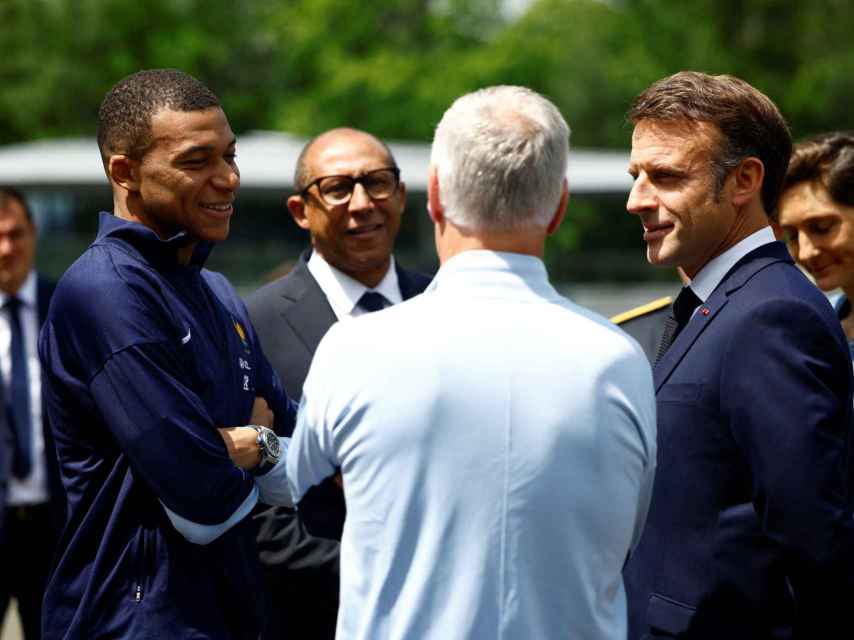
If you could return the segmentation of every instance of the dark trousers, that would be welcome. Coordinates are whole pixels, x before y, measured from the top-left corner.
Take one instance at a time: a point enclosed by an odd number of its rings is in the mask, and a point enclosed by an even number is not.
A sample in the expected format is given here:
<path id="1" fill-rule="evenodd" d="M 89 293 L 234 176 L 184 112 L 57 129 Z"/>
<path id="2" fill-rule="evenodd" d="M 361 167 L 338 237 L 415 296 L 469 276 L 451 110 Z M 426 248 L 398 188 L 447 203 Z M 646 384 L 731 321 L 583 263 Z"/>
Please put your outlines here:
<path id="1" fill-rule="evenodd" d="M 16 598 L 25 640 L 39 640 L 41 636 L 41 613 L 43 596 L 56 542 L 56 537 L 48 504 L 44 504 L 13 507 L 6 507 L 2 539 L 0 545 L 0 621 L 5 614 L 11 597 Z"/>

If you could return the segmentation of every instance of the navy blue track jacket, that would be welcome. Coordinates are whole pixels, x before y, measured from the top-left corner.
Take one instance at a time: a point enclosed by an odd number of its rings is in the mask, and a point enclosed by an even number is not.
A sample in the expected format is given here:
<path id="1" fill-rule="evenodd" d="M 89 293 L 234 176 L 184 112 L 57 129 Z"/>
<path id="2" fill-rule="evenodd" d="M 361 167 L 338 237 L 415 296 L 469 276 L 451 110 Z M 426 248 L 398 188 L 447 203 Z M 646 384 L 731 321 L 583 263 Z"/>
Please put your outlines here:
<path id="1" fill-rule="evenodd" d="M 277 417 L 276 431 L 291 433 L 295 412 L 260 347 L 242 302 L 223 276 L 201 269 L 212 245 L 198 244 L 190 265 L 177 265 L 175 251 L 189 241 L 184 233 L 164 241 L 147 227 L 102 213 L 97 239 L 69 269 L 57 287 L 40 341 L 49 414 L 54 428 L 63 481 L 68 497 L 68 515 L 45 598 L 43 626 L 45 639 L 84 638 L 232 639 L 257 637 L 264 616 L 252 518 L 245 518 L 207 545 L 192 544 L 173 527 L 165 509 L 199 525 L 220 525 L 248 503 L 254 490 L 254 478 L 233 465 L 216 427 L 247 425 L 256 394 L 265 398 Z"/>

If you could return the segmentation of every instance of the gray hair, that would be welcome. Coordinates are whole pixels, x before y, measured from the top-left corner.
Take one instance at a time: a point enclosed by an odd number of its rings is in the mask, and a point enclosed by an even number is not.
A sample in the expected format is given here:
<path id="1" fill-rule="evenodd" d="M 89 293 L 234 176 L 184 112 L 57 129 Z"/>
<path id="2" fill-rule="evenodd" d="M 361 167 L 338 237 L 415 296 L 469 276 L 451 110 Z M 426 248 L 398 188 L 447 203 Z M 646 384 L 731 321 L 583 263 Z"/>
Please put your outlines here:
<path id="1" fill-rule="evenodd" d="M 445 218 L 454 225 L 468 230 L 502 232 L 534 227 L 546 228 L 559 205 L 567 167 L 570 130 L 559 111 L 549 100 L 527 88 L 515 86 L 496 86 L 479 90 L 458 98 L 444 114 L 436 129 L 431 152 L 431 164 L 436 168 Z"/>

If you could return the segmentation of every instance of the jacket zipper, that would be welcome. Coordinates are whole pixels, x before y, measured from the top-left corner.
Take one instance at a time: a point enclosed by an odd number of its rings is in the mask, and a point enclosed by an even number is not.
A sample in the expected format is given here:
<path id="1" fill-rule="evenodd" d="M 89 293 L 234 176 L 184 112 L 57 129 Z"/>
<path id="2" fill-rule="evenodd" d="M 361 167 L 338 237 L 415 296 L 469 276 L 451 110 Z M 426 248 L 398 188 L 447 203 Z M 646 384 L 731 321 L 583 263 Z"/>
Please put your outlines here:
<path id="1" fill-rule="evenodd" d="M 148 552 L 148 538 L 146 529 L 141 528 L 139 534 L 140 538 L 140 542 L 138 550 L 137 579 L 134 596 L 135 603 L 140 603 L 143 598 L 143 581 L 145 581 L 148 562 L 147 556 Z"/>

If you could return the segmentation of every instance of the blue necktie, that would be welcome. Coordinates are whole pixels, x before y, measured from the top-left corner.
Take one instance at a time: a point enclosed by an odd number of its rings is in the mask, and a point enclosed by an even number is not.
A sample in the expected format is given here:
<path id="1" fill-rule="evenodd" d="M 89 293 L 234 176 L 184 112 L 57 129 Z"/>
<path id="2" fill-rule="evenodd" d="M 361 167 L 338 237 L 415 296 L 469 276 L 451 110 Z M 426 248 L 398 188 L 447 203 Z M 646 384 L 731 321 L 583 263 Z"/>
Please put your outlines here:
<path id="1" fill-rule="evenodd" d="M 25 345 L 19 310 L 22 304 L 19 298 L 12 296 L 7 299 L 5 307 L 9 315 L 9 322 L 11 338 L 10 350 L 11 354 L 11 378 L 9 386 L 11 405 L 10 413 L 12 424 L 16 437 L 15 455 L 13 463 L 13 474 L 20 478 L 26 477 L 31 471 L 31 424 L 28 369 Z"/>
<path id="2" fill-rule="evenodd" d="M 369 313 L 376 311 L 381 310 L 387 306 L 387 300 L 383 295 L 374 291 L 366 291 L 361 297 L 358 302 L 357 305 Z"/>

